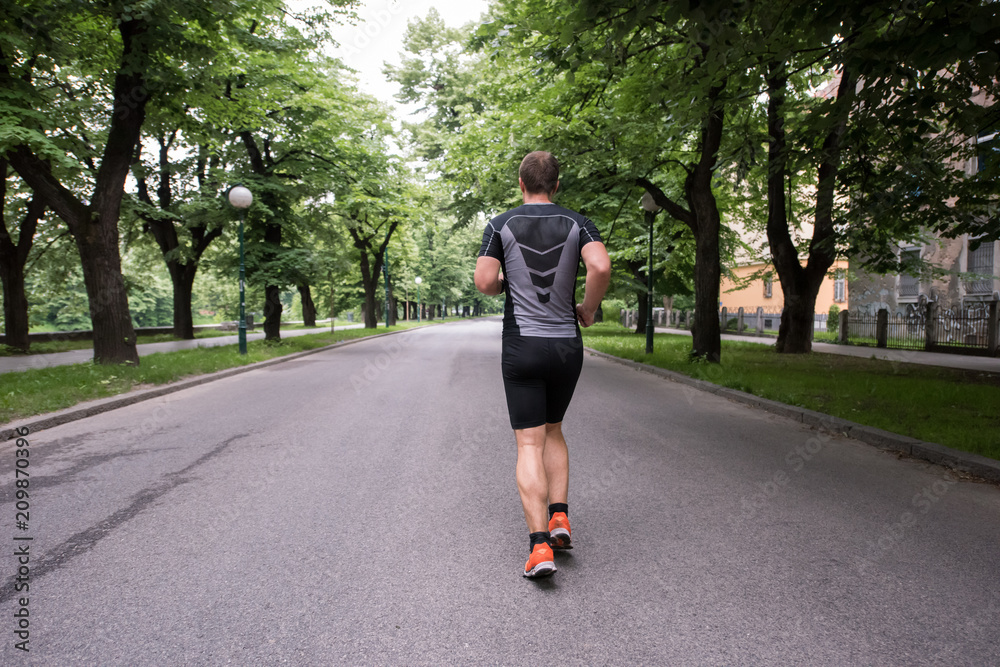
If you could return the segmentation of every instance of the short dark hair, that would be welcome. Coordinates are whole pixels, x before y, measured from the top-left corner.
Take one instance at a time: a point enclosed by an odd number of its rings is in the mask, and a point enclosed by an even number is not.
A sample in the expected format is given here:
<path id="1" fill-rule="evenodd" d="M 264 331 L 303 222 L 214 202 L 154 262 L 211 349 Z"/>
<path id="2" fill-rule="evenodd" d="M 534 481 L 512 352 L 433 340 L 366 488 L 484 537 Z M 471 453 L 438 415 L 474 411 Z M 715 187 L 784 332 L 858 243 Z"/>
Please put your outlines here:
<path id="1" fill-rule="evenodd" d="M 533 194 L 551 194 L 557 187 L 559 180 L 559 162 L 551 153 L 544 151 L 535 151 L 530 153 L 522 160 L 519 170 L 519 177 L 523 181 L 526 192 Z"/>

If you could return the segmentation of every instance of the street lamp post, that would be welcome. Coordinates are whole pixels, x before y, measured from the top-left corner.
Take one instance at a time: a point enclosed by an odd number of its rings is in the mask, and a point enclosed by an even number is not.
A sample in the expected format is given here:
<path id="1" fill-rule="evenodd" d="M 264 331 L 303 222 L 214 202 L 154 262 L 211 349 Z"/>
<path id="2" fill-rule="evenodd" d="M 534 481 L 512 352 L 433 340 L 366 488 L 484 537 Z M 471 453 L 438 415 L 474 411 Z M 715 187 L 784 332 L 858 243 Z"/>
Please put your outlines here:
<path id="1" fill-rule="evenodd" d="M 245 272 L 244 249 L 244 223 L 246 211 L 252 203 L 253 196 L 250 190 L 240 185 L 235 185 L 229 191 L 228 197 L 232 206 L 240 211 L 239 238 L 239 286 L 240 292 L 238 337 L 239 345 L 239 352 L 242 356 L 247 354 L 245 303 Z"/>
<path id="2" fill-rule="evenodd" d="M 647 190 L 643 195 L 640 203 L 642 208 L 645 212 L 646 220 L 649 230 L 647 275 L 647 310 L 646 333 L 646 345 L 645 354 L 653 354 L 653 335 L 654 331 L 653 322 L 653 227 L 655 215 L 662 208 L 655 203 L 651 194 Z"/>
<path id="3" fill-rule="evenodd" d="M 417 286 L 418 292 L 418 310 L 417 314 L 418 324 L 420 323 L 421 319 L 421 311 L 420 290 L 420 286 L 422 282 L 422 278 L 418 276 L 414 279 Z"/>

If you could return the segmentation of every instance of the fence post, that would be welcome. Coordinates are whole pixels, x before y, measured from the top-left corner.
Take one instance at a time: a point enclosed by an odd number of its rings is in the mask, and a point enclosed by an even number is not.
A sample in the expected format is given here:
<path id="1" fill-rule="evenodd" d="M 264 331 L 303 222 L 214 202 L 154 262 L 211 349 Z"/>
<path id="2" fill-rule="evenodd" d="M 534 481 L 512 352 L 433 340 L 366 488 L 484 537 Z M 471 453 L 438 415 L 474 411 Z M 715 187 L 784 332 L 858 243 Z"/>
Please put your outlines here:
<path id="1" fill-rule="evenodd" d="M 877 348 L 887 348 L 888 326 L 888 311 L 884 308 L 880 308 L 877 314 L 876 327 L 876 332 Z"/>
<path id="2" fill-rule="evenodd" d="M 925 318 L 925 351 L 931 351 L 936 347 L 937 341 L 937 301 L 929 300 L 926 305 Z"/>
<path id="3" fill-rule="evenodd" d="M 838 342 L 842 344 L 847 344 L 849 340 L 849 311 L 846 309 L 839 312 L 839 321 Z"/>
<path id="4" fill-rule="evenodd" d="M 763 307 L 758 307 L 756 313 L 757 320 L 756 327 L 758 336 L 763 336 L 764 328 L 763 311 Z"/>
<path id="5" fill-rule="evenodd" d="M 728 313 L 726 307 L 722 307 L 720 313 L 720 330 L 725 331 L 727 326 L 728 320 Z"/>
<path id="6" fill-rule="evenodd" d="M 739 307 L 737 317 L 737 333 L 742 334 L 744 327 L 744 307 Z"/>
<path id="7" fill-rule="evenodd" d="M 988 353 L 992 356 L 997 356 L 998 350 L 998 334 L 999 336 L 998 327 L 1000 327 L 1000 308 L 998 308 L 998 301 L 994 299 L 989 305 L 989 310 L 987 342 Z"/>

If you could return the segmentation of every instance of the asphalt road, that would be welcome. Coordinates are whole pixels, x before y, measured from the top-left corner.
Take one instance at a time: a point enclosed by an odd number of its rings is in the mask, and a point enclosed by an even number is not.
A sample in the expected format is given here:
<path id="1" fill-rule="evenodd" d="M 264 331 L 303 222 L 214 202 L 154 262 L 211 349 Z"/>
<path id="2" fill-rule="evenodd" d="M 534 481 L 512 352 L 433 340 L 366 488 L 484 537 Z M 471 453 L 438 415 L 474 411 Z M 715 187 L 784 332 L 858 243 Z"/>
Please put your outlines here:
<path id="1" fill-rule="evenodd" d="M 951 477 L 941 468 L 897 457 L 589 355 L 565 428 L 571 451 L 571 511 L 576 549 L 557 557 L 558 574 L 539 583 L 521 578 L 528 538 L 513 479 L 515 447 L 506 417 L 499 373 L 499 322 L 479 320 L 423 329 L 363 342 L 200 386 L 30 435 L 30 527 L 15 529 L 14 442 L 0 445 L 0 512 L 7 541 L 0 609 L 0 663 L 7 665 L 368 664 L 973 665 L 1000 664 L 1000 489 Z M 30 654 L 14 649 L 16 622 L 14 536 L 30 536 Z"/>

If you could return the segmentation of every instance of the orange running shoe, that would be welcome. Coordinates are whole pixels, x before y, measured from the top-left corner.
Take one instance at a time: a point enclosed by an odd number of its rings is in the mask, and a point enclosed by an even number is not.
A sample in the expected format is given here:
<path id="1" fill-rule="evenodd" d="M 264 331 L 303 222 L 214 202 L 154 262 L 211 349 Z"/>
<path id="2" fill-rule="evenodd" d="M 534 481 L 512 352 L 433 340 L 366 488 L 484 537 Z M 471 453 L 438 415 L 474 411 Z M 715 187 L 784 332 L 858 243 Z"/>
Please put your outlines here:
<path id="1" fill-rule="evenodd" d="M 571 549 L 571 538 L 570 523 L 565 512 L 555 512 L 549 522 L 548 528 L 552 541 L 552 547 L 556 549 Z"/>
<path id="2" fill-rule="evenodd" d="M 552 575 L 556 570 L 553 551 L 549 545 L 544 543 L 534 545 L 531 555 L 526 563 L 523 575 L 528 578 L 543 577 Z"/>

